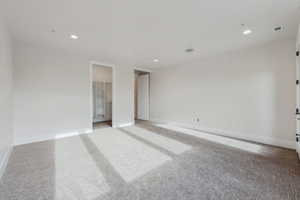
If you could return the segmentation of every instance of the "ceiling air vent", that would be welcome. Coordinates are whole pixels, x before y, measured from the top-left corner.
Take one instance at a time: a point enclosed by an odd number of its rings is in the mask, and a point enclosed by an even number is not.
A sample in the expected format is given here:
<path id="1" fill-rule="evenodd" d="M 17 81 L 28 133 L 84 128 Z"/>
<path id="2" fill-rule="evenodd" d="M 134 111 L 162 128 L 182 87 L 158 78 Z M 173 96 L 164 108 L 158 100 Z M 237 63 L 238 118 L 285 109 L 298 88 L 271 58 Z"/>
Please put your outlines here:
<path id="1" fill-rule="evenodd" d="M 193 48 L 189 48 L 185 50 L 187 53 L 190 53 L 194 51 L 194 49 Z"/>
<path id="2" fill-rule="evenodd" d="M 282 30 L 282 27 L 280 26 L 278 26 L 274 28 L 274 31 L 277 32 Z"/>

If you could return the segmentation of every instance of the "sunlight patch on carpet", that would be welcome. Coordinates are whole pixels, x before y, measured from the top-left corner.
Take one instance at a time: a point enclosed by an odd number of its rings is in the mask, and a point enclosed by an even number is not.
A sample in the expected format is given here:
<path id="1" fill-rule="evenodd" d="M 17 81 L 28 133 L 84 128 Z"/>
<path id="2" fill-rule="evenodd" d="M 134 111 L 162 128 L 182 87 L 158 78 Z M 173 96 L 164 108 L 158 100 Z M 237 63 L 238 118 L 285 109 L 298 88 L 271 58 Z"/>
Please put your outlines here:
<path id="1" fill-rule="evenodd" d="M 107 128 L 98 130 L 93 134 L 88 135 L 91 141 L 96 145 L 99 150 L 110 163 L 119 174 L 126 182 L 130 182 L 141 176 L 162 165 L 168 161 L 172 161 L 171 157 L 170 157 L 151 147 L 129 136 L 121 131 L 117 129 L 111 128 Z"/>
<path id="2" fill-rule="evenodd" d="M 71 137 L 66 139 L 56 140 L 55 143 L 55 185 L 56 199 L 77 199 L 92 200 L 100 196 L 109 192 L 110 188 L 105 178 L 100 170 L 95 164 L 92 158 L 86 149 L 84 145 L 79 137 Z"/>

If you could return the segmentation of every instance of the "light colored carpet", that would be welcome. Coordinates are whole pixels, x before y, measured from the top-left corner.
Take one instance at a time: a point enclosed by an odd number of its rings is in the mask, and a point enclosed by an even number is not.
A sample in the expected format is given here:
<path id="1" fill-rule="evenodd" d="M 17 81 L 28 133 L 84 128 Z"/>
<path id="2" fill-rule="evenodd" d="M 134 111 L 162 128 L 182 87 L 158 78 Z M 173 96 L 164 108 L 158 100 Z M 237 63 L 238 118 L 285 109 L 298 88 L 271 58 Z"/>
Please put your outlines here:
<path id="1" fill-rule="evenodd" d="M 185 144 L 177 141 L 160 135 L 154 132 L 149 131 L 145 129 L 135 126 L 132 126 L 121 129 L 130 135 L 132 134 L 133 135 L 144 140 L 145 142 L 149 142 L 160 147 L 161 148 L 165 149 L 173 153 L 178 155 L 187 151 L 191 149 L 191 146 Z"/>
<path id="2" fill-rule="evenodd" d="M 56 140 L 23 145 L 15 147 L 9 161 L 7 169 L 0 184 L 0 200 L 103 200 L 133 200 L 137 199 L 150 200 L 158 199 L 171 200 L 228 199 L 295 200 L 300 199 L 300 164 L 294 151 L 290 150 L 245 142 L 224 139 L 227 143 L 220 144 L 209 141 L 209 136 L 199 137 L 198 133 L 191 131 L 177 129 L 173 127 L 158 127 L 145 123 L 140 123 L 136 126 L 119 129 L 107 128 L 100 129 L 91 134 L 78 136 Z"/>
<path id="3" fill-rule="evenodd" d="M 129 136 L 123 132 L 117 129 L 111 128 L 107 128 L 100 130 L 96 131 L 95 134 L 88 135 L 86 139 L 90 140 L 109 162 L 112 166 L 125 181 L 129 183 L 130 182 L 152 170 L 171 160 L 169 156 L 164 154 L 159 151 L 144 144 Z"/>

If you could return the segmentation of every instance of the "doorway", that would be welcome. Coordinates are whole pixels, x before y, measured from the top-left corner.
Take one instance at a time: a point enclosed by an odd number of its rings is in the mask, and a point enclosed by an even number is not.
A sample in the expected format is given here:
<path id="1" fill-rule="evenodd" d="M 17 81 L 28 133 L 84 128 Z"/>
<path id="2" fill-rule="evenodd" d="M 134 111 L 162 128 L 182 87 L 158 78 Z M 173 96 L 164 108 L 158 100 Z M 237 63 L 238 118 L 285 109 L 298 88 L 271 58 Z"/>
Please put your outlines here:
<path id="1" fill-rule="evenodd" d="M 299 159 L 300 157 L 300 28 L 299 26 L 298 32 L 296 46 L 296 84 L 296 149 L 298 153 Z"/>
<path id="2" fill-rule="evenodd" d="M 150 93 L 150 73 L 148 72 L 137 70 L 135 70 L 135 120 L 149 120 L 149 115 L 150 115 L 149 111 Z"/>
<path id="3" fill-rule="evenodd" d="M 112 76 L 113 71 L 112 67 L 106 66 L 99 64 L 92 64 L 92 85 L 91 83 L 92 91 L 92 117 L 93 129 L 98 129 L 112 126 L 112 98 L 113 98 L 112 94 L 113 74 Z"/>
<path id="4" fill-rule="evenodd" d="M 300 159 L 300 81 L 300 57 L 299 53 L 300 49 L 300 29 L 299 31 L 297 44 L 296 59 L 296 95 L 296 131 L 296 149 L 298 153 Z"/>

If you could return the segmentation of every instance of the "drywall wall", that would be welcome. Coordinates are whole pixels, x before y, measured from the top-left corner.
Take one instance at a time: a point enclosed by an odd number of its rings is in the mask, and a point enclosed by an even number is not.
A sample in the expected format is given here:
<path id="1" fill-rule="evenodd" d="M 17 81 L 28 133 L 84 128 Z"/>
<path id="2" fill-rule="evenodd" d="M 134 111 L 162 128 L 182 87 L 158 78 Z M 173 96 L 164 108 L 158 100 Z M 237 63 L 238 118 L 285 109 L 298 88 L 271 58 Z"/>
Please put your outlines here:
<path id="1" fill-rule="evenodd" d="M 92 97 L 90 75 L 90 59 L 84 56 L 69 54 L 59 50 L 30 45 L 22 43 L 19 43 L 14 46 L 15 50 L 14 61 L 15 59 L 14 80 L 15 85 L 14 108 L 14 125 L 15 143 L 20 144 L 78 134 L 85 132 L 90 132 L 92 128 Z M 123 125 L 120 123 L 133 123 L 133 113 L 133 99 L 129 98 L 128 91 L 133 90 L 133 69 L 127 66 L 118 65 L 114 67 L 114 78 L 115 82 L 113 92 L 121 95 L 114 95 L 113 106 L 113 116 L 119 116 L 113 121 L 113 125 L 118 126 Z M 128 112 L 132 108 L 132 112 Z"/>
<path id="2" fill-rule="evenodd" d="M 293 148 L 295 147 L 295 56 L 295 40 L 282 40 L 260 46 L 203 59 L 178 66 L 154 70 L 151 76 L 151 92 L 150 96 L 151 100 L 151 120 L 156 121 L 167 122 L 225 135 L 266 143 Z"/>
<path id="3" fill-rule="evenodd" d="M 120 127 L 134 124 L 134 68 L 133 68 L 129 66 L 122 66 L 124 67 L 119 67 L 115 70 L 113 72 L 113 81 L 114 79 L 113 86 L 113 127 Z"/>
<path id="4" fill-rule="evenodd" d="M 89 97 L 90 93 L 89 82 L 89 64 L 85 59 L 49 49 L 34 47 L 23 45 L 19 45 L 15 47 L 14 64 L 15 62 L 14 75 L 15 94 L 14 97 L 14 123 L 15 143 L 18 144 L 58 137 L 63 134 L 69 134 L 84 131 L 90 129 L 90 109 L 89 105 L 90 101 Z"/>
<path id="5" fill-rule="evenodd" d="M 99 65 L 97 65 L 95 64 L 93 68 L 93 80 L 96 81 L 108 82 L 111 83 L 112 81 L 112 69 L 111 67 L 107 67 Z"/>
<path id="6" fill-rule="evenodd" d="M 13 71 L 12 62 L 12 55 L 11 40 L 8 32 L 4 23 L 0 20 L 0 179 L 5 168 L 9 155 L 9 153 L 13 143 L 13 132 L 12 123 L 13 119 L 12 110 L 13 86 L 12 79 L 12 69 Z"/>

